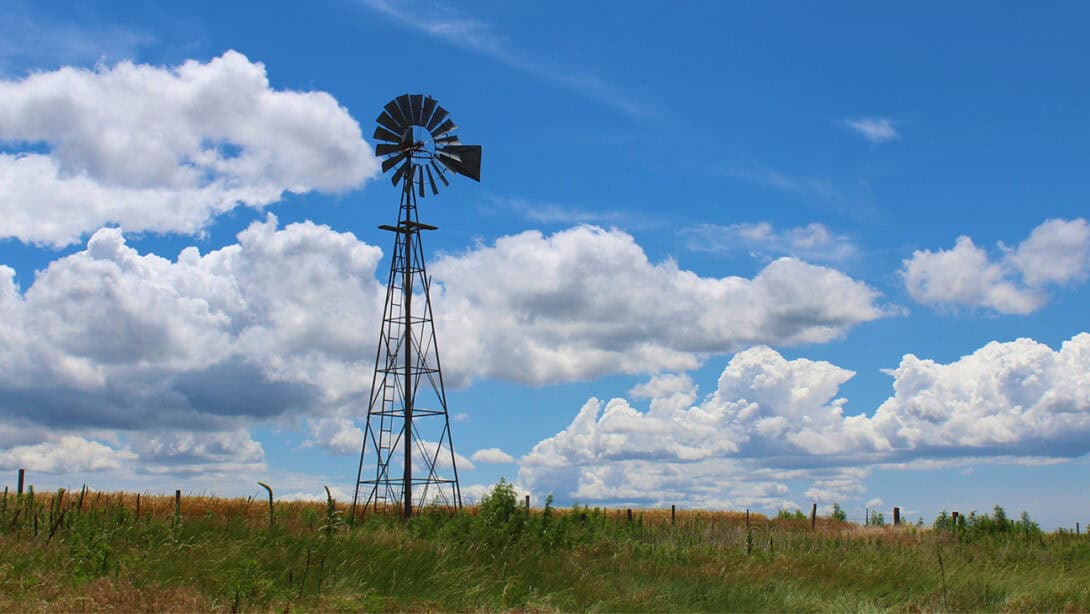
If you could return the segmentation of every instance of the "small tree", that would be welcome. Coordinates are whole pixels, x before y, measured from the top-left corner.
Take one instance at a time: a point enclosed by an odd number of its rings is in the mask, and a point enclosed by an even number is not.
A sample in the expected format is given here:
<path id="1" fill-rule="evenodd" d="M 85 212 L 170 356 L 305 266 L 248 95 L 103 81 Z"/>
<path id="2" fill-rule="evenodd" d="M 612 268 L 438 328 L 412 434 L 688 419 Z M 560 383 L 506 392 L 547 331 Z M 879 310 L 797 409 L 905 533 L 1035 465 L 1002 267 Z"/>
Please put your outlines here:
<path id="1" fill-rule="evenodd" d="M 832 518 L 841 522 L 845 522 L 847 519 L 847 515 L 845 511 L 840 507 L 838 503 L 834 502 L 831 517 Z"/>
<path id="2" fill-rule="evenodd" d="M 516 493 L 512 484 L 508 483 L 505 478 L 501 478 L 493 488 L 480 502 L 479 516 L 486 524 L 493 525 L 505 524 L 511 521 L 518 509 Z"/>

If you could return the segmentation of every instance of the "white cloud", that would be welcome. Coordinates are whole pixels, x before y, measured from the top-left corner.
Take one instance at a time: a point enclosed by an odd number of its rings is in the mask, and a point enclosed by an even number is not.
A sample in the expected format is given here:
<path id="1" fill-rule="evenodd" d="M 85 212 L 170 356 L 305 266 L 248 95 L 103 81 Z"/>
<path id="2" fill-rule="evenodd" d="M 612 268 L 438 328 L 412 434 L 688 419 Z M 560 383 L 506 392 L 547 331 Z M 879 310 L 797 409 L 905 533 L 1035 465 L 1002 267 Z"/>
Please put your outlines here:
<path id="1" fill-rule="evenodd" d="M 1063 343 L 1059 352 L 1028 338 L 1006 343 L 992 342 L 972 354 L 946 365 L 907 354 L 897 368 L 889 371 L 894 378 L 895 394 L 878 408 L 872 420 L 877 431 L 897 450 L 930 450 L 938 456 L 1019 455 L 1052 458 L 1066 458 L 1090 452 L 1090 334 L 1082 333 Z"/>
<path id="2" fill-rule="evenodd" d="M 196 233 L 214 217 L 241 204 L 257 208 L 278 201 L 284 192 L 339 192 L 353 188 L 377 173 L 377 163 L 356 122 L 328 93 L 271 90 L 264 66 L 230 50 L 205 64 L 192 60 L 171 69 L 124 62 L 91 70 L 68 67 L 0 82 L 0 141 L 25 152 L 0 154 L 0 236 L 38 244 L 65 246 L 105 224 L 121 224 L 127 231 Z"/>
<path id="3" fill-rule="evenodd" d="M 1046 221 L 1033 230 L 1030 236 L 1013 249 L 1000 245 L 1004 255 L 995 259 L 966 236 L 960 236 L 951 250 L 914 250 L 912 257 L 903 261 L 902 276 L 909 294 L 918 302 L 935 305 L 963 305 L 991 309 L 1000 313 L 1025 314 L 1038 310 L 1049 302 L 1045 285 L 1070 283 L 1085 279 L 1090 268 L 1090 226 L 1083 218 L 1069 221 L 1054 219 Z"/>
<path id="4" fill-rule="evenodd" d="M 1040 291 L 1020 285 L 1010 278 L 1010 273 L 1001 263 L 993 262 L 985 250 L 975 245 L 970 237 L 959 236 L 953 249 L 933 252 L 929 250 L 918 250 L 908 259 L 903 262 L 902 275 L 908 292 L 917 302 L 936 305 L 967 305 L 992 309 L 1001 313 L 1024 314 L 1034 312 L 1046 303 L 1047 297 Z"/>
<path id="5" fill-rule="evenodd" d="M 255 223 L 239 234 L 239 243 L 202 255 L 194 248 L 185 248 L 174 261 L 133 251 L 116 228 L 100 230 L 89 241 L 86 249 L 52 262 L 22 295 L 12 286 L 10 269 L 0 271 L 0 338 L 6 341 L 0 366 L 0 412 L 63 428 L 96 427 L 141 430 L 231 430 L 249 422 L 312 409 L 325 414 L 355 401 L 372 366 L 375 334 L 371 329 L 380 316 L 383 289 L 374 277 L 381 250 L 361 243 L 352 236 L 307 222 L 278 230 L 274 216 L 265 223 Z"/>
<path id="6" fill-rule="evenodd" d="M 1051 219 L 1044 222 L 1033 230 L 1028 238 L 1021 242 L 1008 257 L 1011 265 L 1021 273 L 1026 284 L 1033 286 L 1040 286 L 1049 283 L 1061 284 L 1085 280 L 1090 269 L 1090 226 L 1085 219 L 1079 218 L 1073 220 Z"/>
<path id="7" fill-rule="evenodd" d="M 71 435 L 49 437 L 44 441 L 29 445 L 18 445 L 5 450 L 0 448 L 0 468 L 9 469 L 24 468 L 30 471 L 54 473 L 81 471 L 96 471 L 118 469 L 125 463 L 135 459 L 136 455 L 125 449 L 117 450 L 103 443 Z"/>
<path id="8" fill-rule="evenodd" d="M 153 433 L 144 433 L 129 438 L 129 446 L 139 459 L 138 471 L 154 474 L 187 475 L 207 473 L 251 473 L 264 471 L 264 450 L 261 444 L 253 440 L 245 428 L 227 432 L 202 432 L 172 431 Z"/>
<path id="9" fill-rule="evenodd" d="M 365 433 L 349 418 L 320 418 L 310 420 L 311 437 L 305 445 L 317 445 L 335 455 L 356 455 L 360 453 Z"/>
<path id="10" fill-rule="evenodd" d="M 833 233 L 824 224 L 816 223 L 777 231 L 768 221 L 752 224 L 734 224 L 726 226 L 711 224 L 702 224 L 687 229 L 683 232 L 688 238 L 688 247 L 696 251 L 722 252 L 737 251 L 748 251 L 759 257 L 765 254 L 788 255 L 810 260 L 827 261 L 843 261 L 855 255 L 857 249 L 847 236 Z"/>
<path id="11" fill-rule="evenodd" d="M 1007 343 L 994 342 L 945 366 L 907 354 L 892 374 L 894 393 L 871 415 L 844 415 L 845 399 L 836 397 L 840 387 L 853 373 L 826 362 L 786 358 L 764 346 L 737 353 L 724 369 L 715 392 L 696 405 L 665 403 L 641 412 L 622 399 L 588 401 L 564 430 L 538 443 L 520 462 L 519 481 L 537 492 L 553 492 L 564 500 L 729 506 L 759 505 L 772 510 L 790 504 L 789 481 L 807 480 L 806 499 L 826 502 L 861 499 L 865 491 L 862 481 L 873 467 L 956 460 L 983 462 L 1014 462 L 1021 458 L 1062 460 L 1090 452 L 1090 334 L 1083 333 L 1064 343 L 1058 352 L 1026 338 Z M 682 387 L 653 382 L 635 392 L 662 391 L 669 397 Z"/>
<path id="12" fill-rule="evenodd" d="M 463 254 L 444 256 L 430 266 L 443 290 L 437 306 L 447 376 L 458 383 L 474 376 L 497 377 L 531 383 L 589 379 L 608 373 L 637 373 L 690 370 L 699 364 L 704 355 L 727 352 L 756 343 L 786 344 L 824 342 L 842 335 L 853 326 L 887 315 L 876 303 L 879 293 L 837 271 L 788 258 L 771 261 L 753 280 L 739 277 L 709 278 L 681 269 L 672 261 L 652 264 L 632 236 L 620 231 L 581 226 L 546 236 L 535 230 L 498 239 L 492 246 L 479 246 Z"/>
<path id="13" fill-rule="evenodd" d="M 99 229 L 84 249 L 51 262 L 24 291 L 15 286 L 13 269 L 0 265 L 0 424 L 19 422 L 16 435 L 0 430 L 0 450 L 43 442 L 42 428 L 82 436 L 94 429 L 150 434 L 132 448 L 153 470 L 178 474 L 201 467 L 250 466 L 262 463 L 260 448 L 243 430 L 256 424 L 310 419 L 311 442 L 334 454 L 358 454 L 361 421 L 367 401 L 384 290 L 377 271 L 382 250 L 309 221 L 280 228 L 272 215 L 238 233 L 238 242 L 204 254 L 189 246 L 173 260 L 133 250 L 119 229 Z M 642 373 L 693 368 L 710 355 L 757 341 L 784 343 L 821 342 L 842 334 L 858 323 L 883 316 L 875 290 L 836 271 L 785 258 L 771 263 L 755 278 L 703 278 L 670 262 L 652 265 L 630 235 L 583 227 L 549 236 L 527 232 L 435 261 L 433 294 L 448 385 L 484 376 L 536 382 L 563 381 L 619 372 Z M 661 376 L 656 382 L 675 391 L 652 401 L 663 408 L 691 403 L 695 390 L 685 375 Z M 166 439 L 174 430 L 186 432 L 185 438 Z"/>
<path id="14" fill-rule="evenodd" d="M 880 144 L 901 138 L 892 119 L 880 117 L 862 117 L 844 120 L 843 124 L 852 131 L 873 144 Z"/>
<path id="15" fill-rule="evenodd" d="M 324 487 L 318 487 L 311 490 L 303 491 L 302 490 L 290 492 L 283 495 L 275 496 L 275 501 L 290 502 L 326 502 L 328 496 L 332 496 L 334 500 L 342 502 L 351 501 L 354 491 L 339 487 L 332 486 L 328 494 Z"/>
<path id="16" fill-rule="evenodd" d="M 513 463 L 515 459 L 509 454 L 498 448 L 486 448 L 477 451 L 472 454 L 471 459 L 477 462 L 497 464 Z"/>

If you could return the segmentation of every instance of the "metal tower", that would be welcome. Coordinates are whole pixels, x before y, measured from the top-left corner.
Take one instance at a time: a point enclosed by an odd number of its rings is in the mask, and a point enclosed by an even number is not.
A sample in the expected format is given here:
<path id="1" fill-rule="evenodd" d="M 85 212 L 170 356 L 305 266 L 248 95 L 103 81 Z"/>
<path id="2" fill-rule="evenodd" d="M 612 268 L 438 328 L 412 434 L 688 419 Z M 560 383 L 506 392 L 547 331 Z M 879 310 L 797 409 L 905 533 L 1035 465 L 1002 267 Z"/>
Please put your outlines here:
<path id="1" fill-rule="evenodd" d="M 384 156 L 383 173 L 397 167 L 391 179 L 395 186 L 401 183 L 401 199 L 397 226 L 379 226 L 395 235 L 384 309 L 353 502 L 352 518 L 361 503 L 364 511 L 400 504 L 404 517 L 411 517 L 415 505 L 436 504 L 461 507 L 461 494 L 430 299 L 430 279 L 427 274 L 421 238 L 422 232 L 438 229 L 419 221 L 417 199 L 425 195 L 425 174 L 433 194 L 438 194 L 436 178 L 448 186 L 447 171 L 479 181 L 481 147 L 462 145 L 453 134 L 456 128 L 448 113 L 431 98 L 420 95 L 404 95 L 388 103 L 378 120 L 376 154 Z"/>

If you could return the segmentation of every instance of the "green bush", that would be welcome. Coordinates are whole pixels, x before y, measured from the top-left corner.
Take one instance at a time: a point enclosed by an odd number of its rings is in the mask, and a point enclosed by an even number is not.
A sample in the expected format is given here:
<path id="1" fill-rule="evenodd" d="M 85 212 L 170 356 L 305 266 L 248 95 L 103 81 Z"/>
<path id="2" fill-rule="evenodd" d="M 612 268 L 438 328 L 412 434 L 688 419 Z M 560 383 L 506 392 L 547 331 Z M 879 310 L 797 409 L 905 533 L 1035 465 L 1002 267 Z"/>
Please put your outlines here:
<path id="1" fill-rule="evenodd" d="M 831 518 L 841 522 L 846 522 L 847 518 L 846 512 L 840 507 L 838 503 L 834 502 L 833 509 L 831 514 Z"/>
<path id="2" fill-rule="evenodd" d="M 946 531 L 958 530 L 964 540 L 972 540 L 984 537 L 993 537 L 1005 536 L 1028 538 L 1040 538 L 1043 534 L 1038 523 L 1032 520 L 1027 512 L 1022 512 L 1018 520 L 1011 520 L 1002 506 L 995 505 L 992 514 L 972 512 L 967 516 L 959 516 L 956 526 L 952 517 L 944 510 L 937 516 L 932 526 L 935 530 Z"/>

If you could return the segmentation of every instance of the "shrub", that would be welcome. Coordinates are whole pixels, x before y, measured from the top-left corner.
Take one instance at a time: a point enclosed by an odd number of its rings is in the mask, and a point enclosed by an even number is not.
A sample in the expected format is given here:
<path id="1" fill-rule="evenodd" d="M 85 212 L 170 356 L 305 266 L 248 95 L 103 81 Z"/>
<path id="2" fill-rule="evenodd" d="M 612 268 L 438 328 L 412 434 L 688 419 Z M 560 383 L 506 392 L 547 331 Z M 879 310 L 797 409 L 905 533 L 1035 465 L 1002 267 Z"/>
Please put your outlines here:
<path id="1" fill-rule="evenodd" d="M 838 503 L 834 502 L 831 517 L 832 518 L 841 522 L 845 522 L 847 519 L 847 515 L 845 511 L 840 507 Z"/>
<path id="2" fill-rule="evenodd" d="M 513 485 L 507 482 L 505 478 L 501 478 L 494 487 L 480 502 L 478 515 L 486 524 L 495 526 L 505 524 L 511 521 L 518 509 L 517 498 Z"/>
<path id="3" fill-rule="evenodd" d="M 792 512 L 785 508 L 778 511 L 777 518 L 787 520 L 806 520 L 806 516 L 799 508 Z"/>

